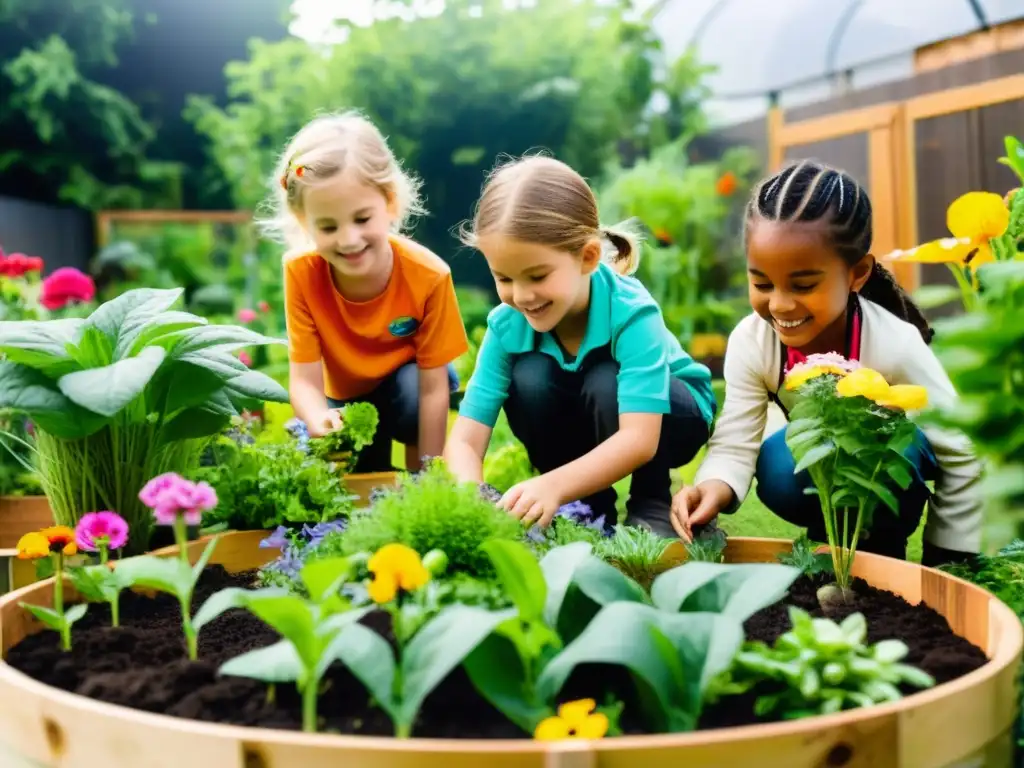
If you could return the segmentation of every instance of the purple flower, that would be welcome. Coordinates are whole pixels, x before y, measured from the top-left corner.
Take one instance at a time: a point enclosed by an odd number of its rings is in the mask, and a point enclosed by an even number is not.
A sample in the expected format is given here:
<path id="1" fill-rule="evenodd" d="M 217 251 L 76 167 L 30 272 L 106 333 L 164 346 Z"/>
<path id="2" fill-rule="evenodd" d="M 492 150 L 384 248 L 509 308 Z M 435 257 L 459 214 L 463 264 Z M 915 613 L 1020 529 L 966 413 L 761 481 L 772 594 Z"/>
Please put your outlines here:
<path id="1" fill-rule="evenodd" d="M 152 510 L 156 523 L 164 525 L 173 525 L 180 514 L 188 525 L 198 525 L 204 511 L 214 508 L 218 501 L 214 489 L 205 482 L 193 483 L 172 472 L 160 475 L 150 480 L 139 494 L 140 500 Z"/>
<path id="2" fill-rule="evenodd" d="M 308 540 L 310 546 L 317 544 L 329 533 L 344 531 L 346 527 L 346 520 L 342 518 L 337 520 L 319 523 L 311 527 L 307 524 L 303 525 L 302 533 Z"/>
<path id="3" fill-rule="evenodd" d="M 80 520 L 76 528 L 76 542 L 79 548 L 86 551 L 98 551 L 104 546 L 109 550 L 117 550 L 123 547 L 128 539 L 129 527 L 127 522 L 117 513 L 109 511 L 101 511 L 86 514 Z"/>
<path id="4" fill-rule="evenodd" d="M 288 534 L 288 530 L 286 526 L 280 525 L 266 538 L 260 541 L 259 548 L 271 548 L 282 549 L 289 544 Z"/>
<path id="5" fill-rule="evenodd" d="M 595 530 L 607 537 L 611 534 L 606 525 L 606 515 L 595 516 L 591 507 L 582 501 L 577 500 L 561 506 L 554 518 L 564 518 L 578 525 Z M 547 532 L 533 525 L 526 533 L 527 538 L 537 543 L 544 542 Z"/>

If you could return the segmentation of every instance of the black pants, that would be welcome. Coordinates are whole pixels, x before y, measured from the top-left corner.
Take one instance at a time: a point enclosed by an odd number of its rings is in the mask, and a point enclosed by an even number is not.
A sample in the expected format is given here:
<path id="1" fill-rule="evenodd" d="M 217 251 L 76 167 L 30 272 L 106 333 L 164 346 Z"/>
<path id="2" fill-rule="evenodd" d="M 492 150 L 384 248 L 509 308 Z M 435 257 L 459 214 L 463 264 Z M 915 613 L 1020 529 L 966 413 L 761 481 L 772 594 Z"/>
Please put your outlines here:
<path id="1" fill-rule="evenodd" d="M 352 402 L 369 402 L 377 408 L 379 415 L 379 425 L 373 441 L 360 452 L 353 473 L 388 472 L 396 469 L 392 463 L 392 443 L 396 441 L 405 445 L 419 445 L 419 370 L 414 361 L 400 367 L 381 382 L 376 389 L 362 396 L 346 400 L 327 399 L 329 407 L 338 408 Z M 453 366 L 449 364 L 448 369 L 450 390 L 458 390 L 459 382 Z"/>
<path id="2" fill-rule="evenodd" d="M 517 357 L 512 367 L 509 393 L 504 406 L 511 430 L 524 445 L 534 467 L 542 473 L 554 470 L 584 455 L 618 431 L 617 364 L 607 352 L 596 351 L 587 357 L 579 372 L 566 372 L 551 356 L 538 352 L 530 352 Z M 671 412 L 663 417 L 659 447 L 653 459 L 633 472 L 627 505 L 626 525 L 644 525 L 661 536 L 676 538 L 670 519 L 671 495 L 670 470 L 690 462 L 709 439 L 709 428 L 690 389 L 682 381 L 672 380 L 670 392 Z M 608 488 L 582 500 L 610 522 L 617 519 L 615 489 Z"/>

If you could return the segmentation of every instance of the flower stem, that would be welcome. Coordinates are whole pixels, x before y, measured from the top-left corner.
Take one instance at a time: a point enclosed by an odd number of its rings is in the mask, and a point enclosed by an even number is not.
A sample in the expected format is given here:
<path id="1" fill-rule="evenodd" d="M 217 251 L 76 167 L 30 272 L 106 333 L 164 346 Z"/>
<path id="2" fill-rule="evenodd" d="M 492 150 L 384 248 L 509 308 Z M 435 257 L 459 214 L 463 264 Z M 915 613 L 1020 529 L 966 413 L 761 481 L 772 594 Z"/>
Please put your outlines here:
<path id="1" fill-rule="evenodd" d="M 182 624 L 187 646 L 188 658 L 193 661 L 197 659 L 197 635 L 190 614 L 190 605 L 191 589 L 188 594 L 179 597 L 182 613 Z"/>
<path id="2" fill-rule="evenodd" d="M 175 518 L 173 526 L 175 540 L 179 550 L 179 559 L 191 568 L 188 556 L 187 547 L 187 525 L 183 515 L 179 513 Z"/>
<path id="3" fill-rule="evenodd" d="M 409 738 L 411 734 L 411 723 L 396 722 L 395 727 L 395 734 L 396 738 Z"/>
<path id="4" fill-rule="evenodd" d="M 316 732 L 317 728 L 317 711 L 318 681 L 312 679 L 308 679 L 302 691 L 303 731 L 308 732 Z"/>
<path id="5" fill-rule="evenodd" d="M 119 627 L 119 593 L 114 596 L 110 603 L 111 607 L 112 627 Z"/>
<path id="6" fill-rule="evenodd" d="M 70 627 L 66 620 L 64 613 L 63 586 L 63 552 L 57 552 L 53 554 L 54 564 L 54 610 L 60 615 L 61 619 L 60 636 L 61 634 L 61 646 L 64 651 L 70 650 L 71 646 L 70 631 Z"/>
<path id="7" fill-rule="evenodd" d="M 108 560 L 108 547 L 106 543 L 101 541 L 99 544 L 100 560 L 100 564 L 103 565 L 107 564 Z"/>

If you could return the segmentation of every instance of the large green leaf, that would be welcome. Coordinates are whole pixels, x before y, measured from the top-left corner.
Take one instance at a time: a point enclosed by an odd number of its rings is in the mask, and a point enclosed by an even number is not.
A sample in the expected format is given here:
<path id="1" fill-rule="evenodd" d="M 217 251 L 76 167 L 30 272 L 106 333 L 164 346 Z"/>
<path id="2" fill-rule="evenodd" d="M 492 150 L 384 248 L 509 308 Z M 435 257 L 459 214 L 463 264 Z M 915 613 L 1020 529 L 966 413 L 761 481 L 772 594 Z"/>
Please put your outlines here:
<path id="1" fill-rule="evenodd" d="M 246 398 L 256 400 L 284 403 L 289 401 L 288 392 L 276 381 L 260 371 L 249 370 L 236 376 L 225 383 L 225 389 L 232 398 Z"/>
<path id="2" fill-rule="evenodd" d="M 173 414 L 179 410 L 196 407 L 232 415 L 237 412 L 224 386 L 225 378 L 214 371 L 179 360 L 168 359 L 154 380 L 153 385 L 155 396 L 164 398 L 162 410 L 167 414 Z"/>
<path id="3" fill-rule="evenodd" d="M 60 389 L 69 399 L 94 412 L 109 417 L 114 416 L 143 392 L 164 360 L 166 352 L 158 347 L 148 347 L 137 357 L 123 359 L 104 367 L 78 371 L 64 376 L 57 382 Z"/>
<path id="4" fill-rule="evenodd" d="M 100 331 L 90 326 L 86 326 L 80 335 L 77 343 L 68 345 L 67 351 L 77 363 L 81 369 L 88 369 L 97 368 L 108 365 L 113 361 L 113 346 L 110 340 Z"/>
<path id="5" fill-rule="evenodd" d="M 527 733 L 532 734 L 537 724 L 551 713 L 551 708 L 538 701 L 527 679 L 521 658 L 513 642 L 507 638 L 495 633 L 489 636 L 465 658 L 464 667 L 474 686 L 481 695 L 510 720 Z"/>
<path id="6" fill-rule="evenodd" d="M 573 580 L 577 587 L 589 598 L 599 605 L 622 601 L 629 602 L 647 602 L 646 593 L 639 584 L 616 568 L 595 555 L 591 554 L 580 563 L 574 574 Z"/>
<path id="7" fill-rule="evenodd" d="M 493 539 L 481 544 L 481 549 L 486 553 L 494 566 L 505 593 L 519 611 L 519 618 L 523 621 L 534 621 L 542 618 L 546 599 L 547 591 L 543 573 L 535 556 L 524 543 L 514 541 Z"/>
<path id="8" fill-rule="evenodd" d="M 100 331 L 108 338 L 115 347 L 119 343 L 121 334 L 135 333 L 151 319 L 166 311 L 177 302 L 184 292 L 181 288 L 167 289 L 137 288 L 130 290 L 99 306 L 87 319 L 88 324 Z"/>
<path id="9" fill-rule="evenodd" d="M 138 319 L 130 315 L 126 322 L 118 339 L 115 354 L 118 359 L 138 354 L 142 349 L 155 341 L 189 328 L 209 324 L 207 319 L 187 312 L 175 311 L 168 311 L 147 319 Z"/>
<path id="10" fill-rule="evenodd" d="M 316 619 L 313 606 L 302 598 L 294 595 L 253 595 L 245 602 L 248 610 L 277 631 L 283 637 L 292 643 L 306 668 L 313 669 L 319 660 L 319 648 L 315 631 Z"/>
<path id="11" fill-rule="evenodd" d="M 23 364 L 40 371 L 53 379 L 80 367 L 68 352 L 68 346 L 76 341 L 85 323 L 83 319 L 74 318 L 46 321 L 0 321 L 0 353 L 10 361 Z"/>
<path id="12" fill-rule="evenodd" d="M 275 344 L 286 344 L 285 340 L 269 337 L 241 326 L 229 325 L 216 325 L 192 328 L 182 331 L 172 353 L 172 357 L 179 358 L 183 355 L 213 348 L 223 352 L 245 347 Z"/>
<path id="13" fill-rule="evenodd" d="M 790 586 L 801 574 L 798 568 L 781 564 L 729 564 L 695 561 L 683 564 L 658 576 L 652 585 L 651 596 L 655 607 L 665 612 L 708 612 L 721 613 L 744 621 L 759 610 L 777 602 L 785 596 Z"/>
<path id="14" fill-rule="evenodd" d="M 117 568 L 128 584 L 157 590 L 178 596 L 186 594 L 192 589 L 192 570 L 190 565 L 177 558 L 169 558 L 153 556 L 139 556 L 125 559 L 117 564 Z"/>
<path id="15" fill-rule="evenodd" d="M 0 361 L 0 408 L 7 408 L 26 413 L 38 427 L 50 434 L 66 439 L 74 439 L 87 436 L 99 430 L 107 421 L 104 417 L 80 407 L 59 391 L 56 383 L 38 370 L 10 361 Z"/>
<path id="16" fill-rule="evenodd" d="M 544 619 L 551 626 L 557 626 L 559 613 L 578 566 L 591 555 L 592 546 L 585 542 L 575 542 L 570 544 L 553 548 L 541 559 L 540 564 L 547 586 L 547 597 L 544 610 Z"/>
<path id="17" fill-rule="evenodd" d="M 516 615 L 516 610 L 490 611 L 482 608 L 455 604 L 447 607 L 418 631 L 404 651 L 402 661 L 402 689 L 398 721 L 410 726 L 427 695 L 483 641 L 502 622 Z"/>
<path id="18" fill-rule="evenodd" d="M 169 442 L 207 437 L 221 433 L 231 423 L 231 415 L 226 414 L 221 411 L 202 408 L 188 408 L 180 411 L 164 424 L 162 431 L 162 440 Z"/>
<path id="19" fill-rule="evenodd" d="M 329 643 L 323 658 L 326 662 L 339 660 L 365 685 L 373 698 L 389 715 L 394 720 L 398 719 L 399 712 L 395 697 L 394 685 L 396 669 L 394 654 L 388 642 L 376 632 L 360 624 L 353 624 L 346 627 Z"/>
<path id="20" fill-rule="evenodd" d="M 274 644 L 244 653 L 225 662 L 218 670 L 218 675 L 245 677 L 273 684 L 296 682 L 304 675 L 303 665 L 293 644 L 287 640 L 281 640 Z"/>

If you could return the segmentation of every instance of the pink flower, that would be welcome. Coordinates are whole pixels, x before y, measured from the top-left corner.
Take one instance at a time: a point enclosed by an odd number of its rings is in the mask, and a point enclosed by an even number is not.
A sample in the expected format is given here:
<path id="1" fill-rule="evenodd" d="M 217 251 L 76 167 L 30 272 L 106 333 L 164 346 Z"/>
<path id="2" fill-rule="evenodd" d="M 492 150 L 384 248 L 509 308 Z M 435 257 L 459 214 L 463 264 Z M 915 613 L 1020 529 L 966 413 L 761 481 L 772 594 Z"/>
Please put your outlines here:
<path id="1" fill-rule="evenodd" d="M 256 320 L 258 316 L 256 312 L 249 308 L 244 308 L 238 311 L 238 320 L 244 324 L 248 324 Z"/>
<path id="2" fill-rule="evenodd" d="M 218 502 L 214 489 L 205 482 L 194 483 L 185 479 L 174 473 L 165 473 L 150 480 L 139 494 L 140 500 L 152 510 L 157 524 L 173 525 L 180 514 L 188 525 L 199 525 L 203 511 L 214 508 Z"/>
<path id="3" fill-rule="evenodd" d="M 238 358 L 242 363 L 248 367 L 251 367 L 253 362 L 251 357 L 248 353 L 244 351 L 240 351 L 238 354 Z"/>
<path id="4" fill-rule="evenodd" d="M 266 301 L 260 301 L 257 306 L 260 312 L 265 313 L 270 311 L 270 304 Z"/>
<path id="5" fill-rule="evenodd" d="M 46 308 L 50 310 L 62 309 L 71 302 L 89 302 L 94 298 L 96 291 L 95 285 L 92 278 L 77 269 L 70 267 L 60 267 L 43 280 L 39 302 Z"/>
<path id="6" fill-rule="evenodd" d="M 129 525 L 118 513 L 107 511 L 101 511 L 86 514 L 81 519 L 76 527 L 76 541 L 80 549 L 87 551 L 100 551 L 100 544 L 105 544 L 108 550 L 117 550 L 124 546 L 128 539 Z"/>

